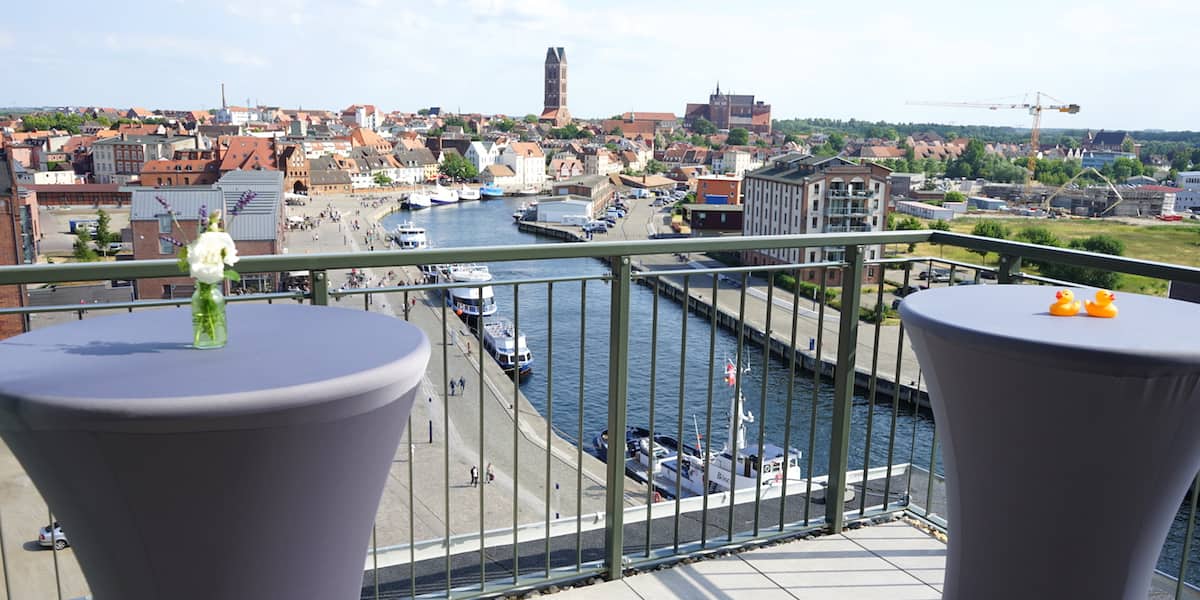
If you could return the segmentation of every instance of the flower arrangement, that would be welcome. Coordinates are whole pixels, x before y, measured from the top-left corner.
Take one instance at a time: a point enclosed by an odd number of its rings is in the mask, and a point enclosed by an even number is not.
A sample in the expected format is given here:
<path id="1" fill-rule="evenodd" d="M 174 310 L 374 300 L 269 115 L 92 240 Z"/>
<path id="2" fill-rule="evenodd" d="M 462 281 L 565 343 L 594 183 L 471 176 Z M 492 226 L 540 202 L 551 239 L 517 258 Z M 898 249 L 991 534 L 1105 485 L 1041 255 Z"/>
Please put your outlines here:
<path id="1" fill-rule="evenodd" d="M 226 279 L 234 281 L 241 280 L 239 274 L 231 268 L 239 259 L 233 238 L 222 228 L 223 223 L 222 214 L 219 210 L 209 213 L 206 206 L 200 206 L 197 235 L 195 241 L 183 242 L 168 235 L 160 235 L 161 239 L 179 248 L 178 261 L 180 270 L 189 274 L 197 283 L 192 299 L 193 345 L 197 348 L 218 348 L 224 346 L 227 340 L 227 331 L 225 317 L 225 303 L 219 284 Z M 230 218 L 226 226 L 256 197 L 255 192 L 248 190 L 241 195 L 236 203 L 229 209 Z M 176 218 L 176 213 L 162 197 L 154 197 L 167 212 L 178 229 L 183 230 Z"/>

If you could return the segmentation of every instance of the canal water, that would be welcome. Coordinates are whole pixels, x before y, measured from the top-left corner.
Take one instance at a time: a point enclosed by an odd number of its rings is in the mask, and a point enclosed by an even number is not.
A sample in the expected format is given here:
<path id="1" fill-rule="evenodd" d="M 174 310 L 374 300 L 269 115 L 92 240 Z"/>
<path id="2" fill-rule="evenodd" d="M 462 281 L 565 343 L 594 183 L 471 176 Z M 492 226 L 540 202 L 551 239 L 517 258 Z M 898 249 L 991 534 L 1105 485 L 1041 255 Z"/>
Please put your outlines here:
<path id="1" fill-rule="evenodd" d="M 579 441 L 579 409 L 583 411 L 582 443 L 590 450 L 593 437 L 606 426 L 607 411 L 610 286 L 600 281 L 524 285 L 515 290 L 504 281 L 607 274 L 609 266 L 596 259 L 563 259 L 559 260 L 486 263 L 494 276 L 499 316 L 517 321 L 535 358 L 534 371 L 521 385 L 522 392 L 543 415 L 550 414 L 554 429 L 567 440 Z M 738 335 L 721 327 L 714 332 L 709 319 L 685 312 L 676 301 L 657 296 L 657 331 L 654 318 L 656 296 L 650 287 L 635 285 L 631 291 L 628 402 L 627 424 L 648 426 L 653 408 L 655 430 L 693 443 L 711 427 L 711 447 L 720 448 L 728 437 L 727 419 L 732 389 L 722 381 L 725 361 L 738 359 Z M 758 444 L 760 423 L 766 442 L 798 448 L 805 454 L 802 464 L 807 467 L 811 447 L 812 475 L 827 475 L 832 411 L 832 384 L 827 379 L 815 385 L 811 374 L 789 372 L 789 366 L 776 358 L 765 359 L 759 348 L 747 342 L 742 347 L 741 364 L 750 370 L 741 378 L 746 407 L 758 421 L 746 426 L 748 448 Z M 432 246 L 441 248 L 564 242 L 519 231 L 511 216 L 525 199 L 505 198 L 392 213 L 382 222 L 389 231 L 404 220 L 426 228 Z M 932 417 L 903 403 L 895 416 L 889 402 L 872 405 L 859 393 L 853 402 L 850 466 L 861 470 L 867 450 L 867 423 L 871 422 L 870 467 L 887 465 L 890 448 L 893 463 L 910 462 L 928 469 L 934 431 Z M 1176 573 L 1186 519 L 1179 516 L 1159 567 Z M 1188 579 L 1200 584 L 1200 559 L 1194 551 Z M 785 419 L 790 392 L 792 411 L 790 433 Z M 914 501 L 924 505 L 924 490 L 913 490 Z M 677 415 L 682 401 L 685 422 L 680 432 Z M 815 436 L 810 437 L 814 399 L 816 404 Z M 726 287 L 719 292 L 733 298 L 741 291 Z M 933 469 L 942 474 L 939 450 Z M 708 278 L 698 278 L 694 286 L 709 286 Z M 891 435 L 894 415 L 896 436 Z M 687 337 L 682 336 L 685 317 Z M 871 360 L 860 353 L 859 361 Z"/>

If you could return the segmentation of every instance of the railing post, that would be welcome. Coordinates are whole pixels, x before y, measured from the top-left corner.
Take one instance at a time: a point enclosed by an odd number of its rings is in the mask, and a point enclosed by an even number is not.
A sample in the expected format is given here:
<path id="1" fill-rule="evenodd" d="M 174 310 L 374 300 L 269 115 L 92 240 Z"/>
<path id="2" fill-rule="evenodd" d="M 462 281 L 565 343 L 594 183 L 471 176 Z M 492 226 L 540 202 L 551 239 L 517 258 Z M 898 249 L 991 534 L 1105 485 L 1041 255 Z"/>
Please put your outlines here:
<path id="1" fill-rule="evenodd" d="M 608 579 L 613 580 L 622 578 L 623 548 L 624 468 L 627 390 L 628 377 L 629 309 L 631 278 L 631 267 L 628 255 L 612 258 L 611 304 L 610 309 L 610 334 L 607 429 L 608 433 L 608 455 L 606 463 L 605 566 Z"/>
<path id="2" fill-rule="evenodd" d="M 1022 260 L 1020 256 L 1001 254 L 999 258 L 999 266 L 997 276 L 997 280 L 999 284 L 1010 284 L 1018 282 L 1020 274 Z"/>
<path id="3" fill-rule="evenodd" d="M 311 304 L 323 306 L 328 305 L 328 278 L 326 270 L 310 270 L 310 276 L 312 293 Z"/>
<path id="4" fill-rule="evenodd" d="M 855 364 L 859 315 L 861 282 L 864 268 L 863 253 L 860 246 L 845 246 L 845 260 L 848 264 L 843 273 L 836 367 L 834 373 L 834 393 L 828 483 L 825 495 L 825 517 L 832 533 L 841 532 L 844 525 L 844 511 L 852 405 L 855 383 Z"/>

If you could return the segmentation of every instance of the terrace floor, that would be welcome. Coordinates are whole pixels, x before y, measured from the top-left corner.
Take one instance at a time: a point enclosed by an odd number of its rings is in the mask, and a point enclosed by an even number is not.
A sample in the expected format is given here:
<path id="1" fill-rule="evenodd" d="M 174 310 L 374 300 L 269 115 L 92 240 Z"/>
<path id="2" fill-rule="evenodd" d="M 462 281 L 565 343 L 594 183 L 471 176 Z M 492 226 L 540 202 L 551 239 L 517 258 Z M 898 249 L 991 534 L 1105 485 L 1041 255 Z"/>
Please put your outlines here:
<path id="1" fill-rule="evenodd" d="M 904 521 L 891 522 L 847 531 L 841 534 L 796 541 L 627 577 L 621 580 L 567 590 L 553 595 L 555 600 L 869 600 L 936 600 L 941 598 L 946 556 L 945 544 Z M 1155 600 L 1173 597 L 1173 585 L 1157 576 L 1148 598 Z M 1196 598 L 1194 593 L 1186 590 L 1184 598 Z"/>

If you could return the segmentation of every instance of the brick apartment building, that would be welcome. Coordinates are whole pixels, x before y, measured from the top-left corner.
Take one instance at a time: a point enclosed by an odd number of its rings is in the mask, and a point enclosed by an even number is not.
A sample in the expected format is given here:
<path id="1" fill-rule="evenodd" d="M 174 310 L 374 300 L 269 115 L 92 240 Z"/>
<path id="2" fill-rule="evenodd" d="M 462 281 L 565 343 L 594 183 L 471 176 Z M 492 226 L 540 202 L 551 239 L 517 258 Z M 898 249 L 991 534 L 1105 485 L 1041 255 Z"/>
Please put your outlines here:
<path id="1" fill-rule="evenodd" d="M 737 205 L 742 203 L 742 177 L 733 177 L 717 175 L 701 176 L 696 178 L 697 185 L 696 198 L 696 203 L 713 204 L 726 204 Z"/>
<path id="2" fill-rule="evenodd" d="M 20 203 L 17 194 L 11 159 L 7 152 L 0 150 L 0 265 L 14 265 L 23 263 L 22 237 L 19 222 L 19 213 Z M 20 315 L 2 315 L 0 319 L 0 339 L 5 339 L 26 332 L 26 318 Z M 11 308 L 25 306 L 25 291 L 22 286 L 11 286 L 0 286 L 0 307 Z"/>
<path id="3" fill-rule="evenodd" d="M 781 235 L 881 231 L 886 229 L 887 203 L 890 193 L 887 168 L 873 163 L 856 164 L 840 157 L 822 158 L 806 155 L 794 155 L 747 174 L 744 180 L 744 235 Z M 844 260 L 844 249 L 840 245 L 776 250 L 747 251 L 742 258 L 748 264 L 799 264 Z M 877 260 L 883 256 L 882 245 L 864 247 L 865 260 Z M 864 273 L 866 281 L 876 281 L 882 277 L 882 269 L 868 264 Z M 820 269 L 801 269 L 801 280 L 817 282 Z M 827 284 L 840 286 L 842 273 L 838 270 L 828 270 Z"/>
<path id="4" fill-rule="evenodd" d="M 171 243 L 160 239 L 160 235 L 167 235 L 184 242 L 195 239 L 199 224 L 199 211 L 202 206 L 211 213 L 215 208 L 225 212 L 239 200 L 246 191 L 252 191 L 257 195 L 231 223 L 229 232 L 237 244 L 238 252 L 242 256 L 276 254 L 282 253 L 284 224 L 282 205 L 283 173 L 279 171 L 237 171 L 224 174 L 214 185 L 158 189 L 149 187 L 133 188 L 131 202 L 131 222 L 134 258 L 138 260 L 170 258 L 176 256 L 176 249 Z M 142 279 L 137 282 L 136 291 L 138 299 L 178 298 L 190 296 L 194 289 L 192 280 L 182 273 L 177 277 Z M 274 291 L 279 287 L 276 273 L 240 273 L 242 281 L 236 287 L 250 291 Z M 174 220 L 157 199 L 163 198 L 175 213 Z"/>

